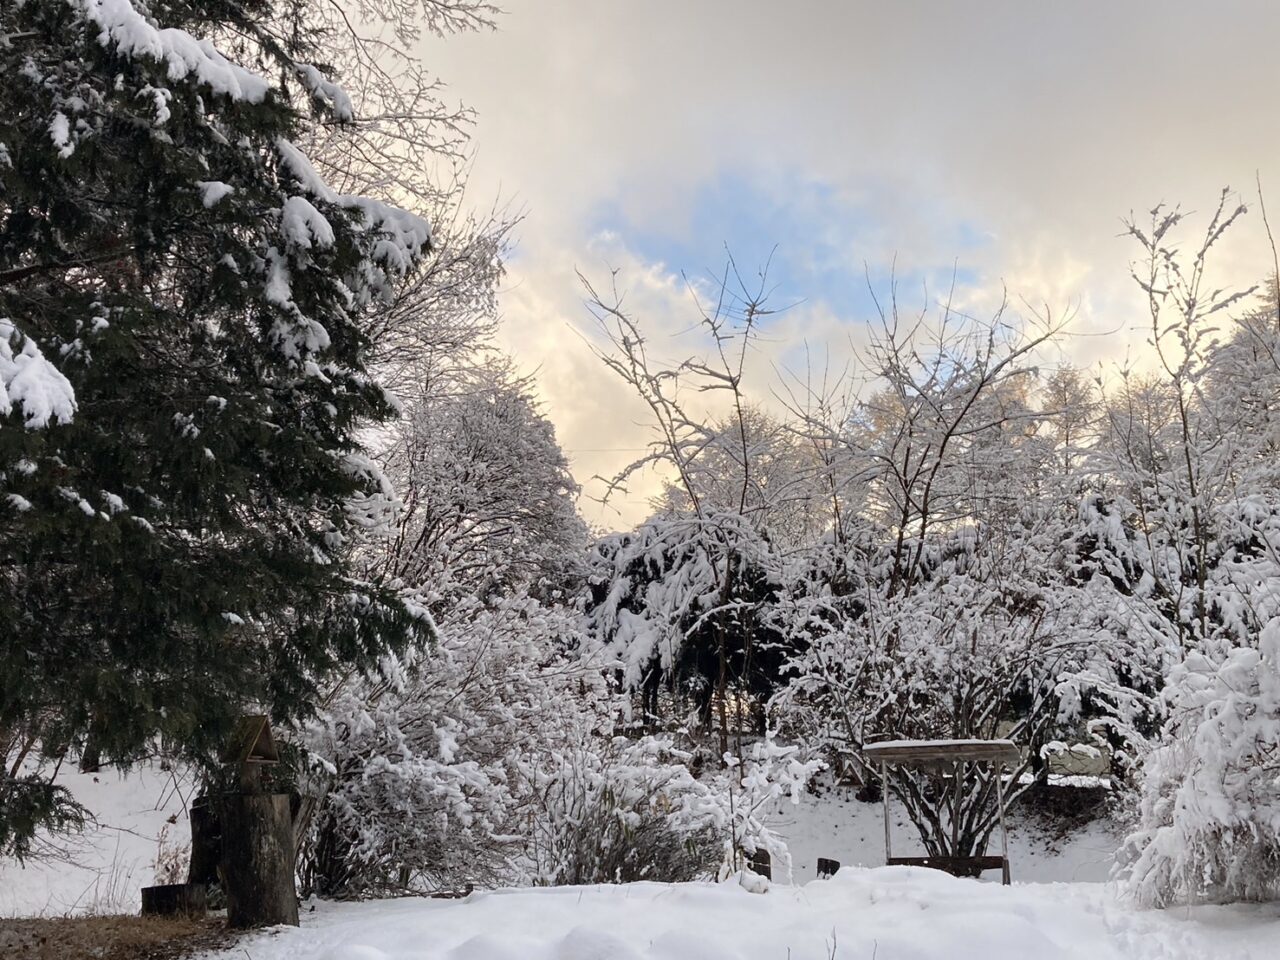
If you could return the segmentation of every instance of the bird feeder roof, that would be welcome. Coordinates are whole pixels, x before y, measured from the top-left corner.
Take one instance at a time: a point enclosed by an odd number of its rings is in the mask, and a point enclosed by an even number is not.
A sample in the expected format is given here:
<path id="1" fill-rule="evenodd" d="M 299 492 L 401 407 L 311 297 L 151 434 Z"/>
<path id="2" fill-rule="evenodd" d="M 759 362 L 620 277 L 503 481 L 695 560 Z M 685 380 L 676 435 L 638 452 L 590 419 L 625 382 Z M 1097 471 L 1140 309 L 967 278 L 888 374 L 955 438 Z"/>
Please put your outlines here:
<path id="1" fill-rule="evenodd" d="M 240 765 L 249 764 L 279 764 L 280 756 L 266 716 L 256 715 L 242 717 L 238 722 L 236 728 L 221 757 L 223 763 Z"/>

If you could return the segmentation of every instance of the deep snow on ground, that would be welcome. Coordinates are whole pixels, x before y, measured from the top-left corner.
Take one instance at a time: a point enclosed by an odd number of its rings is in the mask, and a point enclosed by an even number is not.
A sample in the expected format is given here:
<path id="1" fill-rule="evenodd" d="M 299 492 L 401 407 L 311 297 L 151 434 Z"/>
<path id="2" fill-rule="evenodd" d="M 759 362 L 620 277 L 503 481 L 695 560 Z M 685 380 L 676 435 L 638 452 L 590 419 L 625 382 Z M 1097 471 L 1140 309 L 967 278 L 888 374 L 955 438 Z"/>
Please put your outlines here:
<path id="1" fill-rule="evenodd" d="M 832 960 L 1060 960 L 1271 960 L 1280 955 L 1280 904 L 1143 913 L 1117 902 L 1106 884 L 1016 884 L 1010 887 L 959 879 L 921 868 L 842 869 L 838 876 L 799 887 L 775 885 L 765 893 L 751 893 L 735 882 L 514 889 L 473 894 L 464 900 L 411 899 L 322 905 L 303 915 L 302 927 L 262 932 L 213 957 L 261 960 Z"/>
<path id="2" fill-rule="evenodd" d="M 96 817 L 83 834 L 41 845 L 40 855 L 24 864 L 0 857 L 0 916 L 57 916 L 69 914 L 136 912 L 140 907 L 140 888 L 153 883 L 161 832 L 167 828 L 169 841 L 189 843 L 189 827 L 185 812 L 193 787 L 187 778 L 145 764 L 126 774 L 114 770 L 95 774 L 62 771 L 56 779 Z"/>
<path id="3" fill-rule="evenodd" d="M 829 789 L 797 807 L 787 806 L 775 823 L 792 844 L 798 887 L 776 882 L 766 893 L 750 893 L 739 884 L 644 884 L 479 892 L 463 900 L 408 899 L 362 903 L 319 903 L 304 912 L 302 928 L 262 932 L 215 956 L 221 960 L 429 960 L 847 960 L 923 960 L 927 958 L 1142 960 L 1259 960 L 1280 957 L 1280 905 L 1141 912 L 1117 900 L 1111 884 L 1024 882 L 1105 878 L 1116 840 L 1107 824 L 1097 822 L 1051 850 L 1029 818 L 1015 816 L 1010 821 L 1014 887 L 957 879 L 930 870 L 875 867 L 884 858 L 880 804 L 858 802 L 849 791 Z M 26 868 L 0 860 L 0 916 L 137 910 L 140 888 L 153 882 L 159 836 L 172 816 L 171 838 L 186 839 L 185 806 L 192 784 L 154 767 L 129 773 L 63 774 L 59 779 L 97 815 L 98 825 L 65 847 L 68 858 L 29 863 Z M 846 864 L 833 880 L 809 882 L 820 854 Z M 895 850 L 916 850 L 913 832 L 893 807 Z"/>

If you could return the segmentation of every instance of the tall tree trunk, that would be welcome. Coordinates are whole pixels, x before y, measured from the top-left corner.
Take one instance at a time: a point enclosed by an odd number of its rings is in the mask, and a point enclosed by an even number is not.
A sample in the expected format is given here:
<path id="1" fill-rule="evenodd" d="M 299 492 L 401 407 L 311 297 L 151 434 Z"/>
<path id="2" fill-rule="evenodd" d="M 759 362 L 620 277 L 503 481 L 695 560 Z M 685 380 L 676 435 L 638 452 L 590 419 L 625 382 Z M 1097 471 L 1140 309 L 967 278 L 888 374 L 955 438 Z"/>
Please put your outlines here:
<path id="1" fill-rule="evenodd" d="M 79 769 L 81 773 L 99 773 L 101 768 L 101 749 L 100 744 L 101 738 L 98 721 L 94 720 L 90 724 L 80 760 Z"/>

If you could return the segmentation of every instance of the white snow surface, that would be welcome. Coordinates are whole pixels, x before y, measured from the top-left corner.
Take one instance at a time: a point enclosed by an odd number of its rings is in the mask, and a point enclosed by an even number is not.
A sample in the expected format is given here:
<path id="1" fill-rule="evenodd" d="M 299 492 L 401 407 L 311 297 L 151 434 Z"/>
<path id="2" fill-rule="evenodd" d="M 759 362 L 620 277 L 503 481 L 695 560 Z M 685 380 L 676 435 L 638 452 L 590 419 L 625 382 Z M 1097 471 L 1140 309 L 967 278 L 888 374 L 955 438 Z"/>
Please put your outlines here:
<path id="1" fill-rule="evenodd" d="M 461 900 L 414 898 L 356 903 L 304 904 L 301 928 L 277 928 L 254 934 L 228 951 L 204 955 L 208 960 L 405 960 L 831 960 L 924 960 L 928 958 L 999 960 L 1202 960 L 1260 960 L 1280 956 L 1280 904 L 1143 911 L 1117 898 L 1113 884 L 1081 881 L 1104 876 L 1116 838 L 1097 823 L 1054 851 L 1018 816 L 1011 825 L 1014 886 L 957 879 L 926 869 L 881 866 L 883 835 L 879 804 L 861 803 L 842 790 L 832 789 L 793 808 L 776 824 L 791 843 L 797 883 L 752 884 L 765 892 L 749 892 L 740 882 L 570 887 L 479 891 Z M 0 864 L 0 916 L 136 911 L 140 887 L 150 884 L 163 830 L 179 841 L 186 838 L 185 804 L 193 785 L 146 765 L 130 773 L 60 774 L 58 779 L 95 813 L 99 824 L 67 848 L 68 859 Z M 835 857 L 845 865 L 831 880 L 811 880 L 816 855 Z M 894 822 L 895 849 L 914 849 L 908 826 Z"/>
<path id="2" fill-rule="evenodd" d="M 140 908 L 140 889 L 155 882 L 155 862 L 160 849 L 159 838 L 167 829 L 168 839 L 183 844 L 190 842 L 186 806 L 195 789 L 189 779 L 147 765 L 126 773 L 105 770 L 98 774 L 83 774 L 63 769 L 56 780 L 92 812 L 97 822 L 80 835 L 40 844 L 39 855 L 23 864 L 0 857 L 0 917 L 135 912 Z"/>
<path id="3" fill-rule="evenodd" d="M 763 893 L 751 893 L 738 882 L 535 888 L 478 892 L 460 900 L 409 899 L 358 903 L 322 903 L 303 915 L 302 927 L 267 930 L 209 957 L 263 960 L 832 960 L 965 960 L 1064 960 L 1071 957 L 1092 960 L 1264 960 L 1280 953 L 1280 904 L 1143 913 L 1115 900 L 1108 886 L 1099 884 L 993 885 L 964 880 L 922 868 L 844 869 L 833 878 L 795 887 L 774 885 Z"/>

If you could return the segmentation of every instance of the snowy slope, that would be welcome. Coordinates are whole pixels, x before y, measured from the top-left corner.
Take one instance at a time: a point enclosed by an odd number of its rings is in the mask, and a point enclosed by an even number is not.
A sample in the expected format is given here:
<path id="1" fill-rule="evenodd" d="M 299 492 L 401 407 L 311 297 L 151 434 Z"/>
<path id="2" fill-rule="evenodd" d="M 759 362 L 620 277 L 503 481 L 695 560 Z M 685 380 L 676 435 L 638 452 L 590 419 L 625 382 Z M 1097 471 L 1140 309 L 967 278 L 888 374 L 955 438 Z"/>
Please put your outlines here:
<path id="1" fill-rule="evenodd" d="M 1280 905 L 1143 913 L 1117 903 L 1104 884 L 997 885 L 961 880 L 920 868 L 844 869 L 834 878 L 797 887 L 775 886 L 765 894 L 751 894 L 736 883 L 573 887 L 510 890 L 474 894 L 464 900 L 406 900 L 321 905 L 304 915 L 302 928 L 268 931 L 241 942 L 219 958 L 252 956 L 253 960 L 832 960 L 963 960 L 970 957 L 985 960 L 1266 960 L 1280 955 Z"/>
<path id="2" fill-rule="evenodd" d="M 133 912 L 140 908 L 140 888 L 154 883 L 154 868 L 161 832 L 167 828 L 170 838 L 186 843 L 190 836 L 184 807 L 192 792 L 191 783 L 155 767 L 144 766 L 126 774 L 110 770 L 98 774 L 60 773 L 57 780 L 94 814 L 97 822 L 81 835 L 42 846 L 41 856 L 22 865 L 0 857 L 0 916 L 14 916 Z"/>

